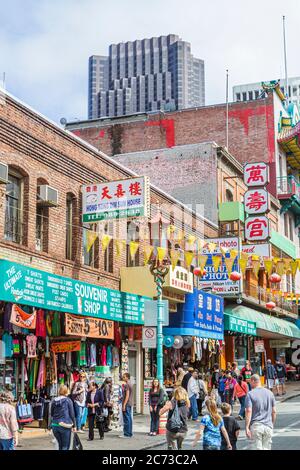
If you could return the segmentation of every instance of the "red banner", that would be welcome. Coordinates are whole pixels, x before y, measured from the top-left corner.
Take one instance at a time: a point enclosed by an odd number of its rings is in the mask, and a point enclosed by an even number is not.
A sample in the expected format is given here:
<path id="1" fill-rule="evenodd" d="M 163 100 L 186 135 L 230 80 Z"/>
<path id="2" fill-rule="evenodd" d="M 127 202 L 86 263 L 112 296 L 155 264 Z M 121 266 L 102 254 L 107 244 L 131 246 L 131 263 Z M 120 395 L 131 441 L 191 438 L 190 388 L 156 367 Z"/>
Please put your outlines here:
<path id="1" fill-rule="evenodd" d="M 10 322 L 11 323 L 18 326 L 22 328 L 31 329 L 35 329 L 36 327 L 36 311 L 33 311 L 35 312 L 29 314 L 21 309 L 20 307 L 14 304 L 13 303 L 11 315 Z"/>
<path id="2" fill-rule="evenodd" d="M 81 343 L 80 341 L 69 341 L 65 342 L 53 342 L 51 345 L 51 351 L 55 353 L 63 353 L 67 352 L 80 351 Z"/>

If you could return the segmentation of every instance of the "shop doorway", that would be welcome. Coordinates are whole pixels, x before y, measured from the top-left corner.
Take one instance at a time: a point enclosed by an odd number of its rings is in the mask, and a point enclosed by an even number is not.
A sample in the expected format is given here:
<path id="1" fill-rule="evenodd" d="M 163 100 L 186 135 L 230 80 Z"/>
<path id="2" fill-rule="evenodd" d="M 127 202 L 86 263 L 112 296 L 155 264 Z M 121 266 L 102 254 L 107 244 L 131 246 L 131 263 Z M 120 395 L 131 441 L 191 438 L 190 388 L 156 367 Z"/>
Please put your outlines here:
<path id="1" fill-rule="evenodd" d="M 131 350 L 129 349 L 128 353 L 129 373 L 131 378 L 130 379 L 133 389 L 133 411 L 136 412 L 137 410 L 137 351 L 135 350 Z"/>

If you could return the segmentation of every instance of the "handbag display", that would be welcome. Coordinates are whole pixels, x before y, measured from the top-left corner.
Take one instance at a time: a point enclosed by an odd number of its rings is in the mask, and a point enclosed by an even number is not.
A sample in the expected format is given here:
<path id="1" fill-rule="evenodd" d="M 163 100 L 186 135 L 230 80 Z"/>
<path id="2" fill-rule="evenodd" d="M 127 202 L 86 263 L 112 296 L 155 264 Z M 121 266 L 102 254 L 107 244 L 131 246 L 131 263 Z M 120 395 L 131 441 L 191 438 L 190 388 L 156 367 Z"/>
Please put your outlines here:
<path id="1" fill-rule="evenodd" d="M 19 423 L 29 423 L 33 421 L 33 413 L 32 406 L 22 399 L 20 399 L 16 406 L 16 409 L 17 419 Z"/>

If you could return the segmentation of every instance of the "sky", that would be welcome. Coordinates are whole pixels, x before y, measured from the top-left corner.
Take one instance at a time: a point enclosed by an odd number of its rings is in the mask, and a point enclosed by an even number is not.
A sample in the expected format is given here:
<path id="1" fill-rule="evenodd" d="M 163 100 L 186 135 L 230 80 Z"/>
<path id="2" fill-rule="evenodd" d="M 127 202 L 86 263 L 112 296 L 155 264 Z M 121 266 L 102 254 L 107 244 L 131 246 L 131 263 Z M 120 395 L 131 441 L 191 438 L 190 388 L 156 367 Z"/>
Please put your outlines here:
<path id="1" fill-rule="evenodd" d="M 298 57 L 298 33 L 300 25 L 300 0 L 274 0 L 265 2 L 261 0 L 106 0 L 0 0 L 0 83 L 4 71 L 6 77 L 5 88 L 15 96 L 56 122 L 62 117 L 70 120 L 87 119 L 88 57 L 94 54 L 107 55 L 109 44 L 173 33 L 190 42 L 193 55 L 205 60 L 206 88 L 206 105 L 225 102 L 226 84 L 226 69 L 229 69 L 230 98 L 232 86 L 239 84 L 280 78 L 284 76 L 282 15 L 286 15 L 288 76 L 300 76 Z"/>

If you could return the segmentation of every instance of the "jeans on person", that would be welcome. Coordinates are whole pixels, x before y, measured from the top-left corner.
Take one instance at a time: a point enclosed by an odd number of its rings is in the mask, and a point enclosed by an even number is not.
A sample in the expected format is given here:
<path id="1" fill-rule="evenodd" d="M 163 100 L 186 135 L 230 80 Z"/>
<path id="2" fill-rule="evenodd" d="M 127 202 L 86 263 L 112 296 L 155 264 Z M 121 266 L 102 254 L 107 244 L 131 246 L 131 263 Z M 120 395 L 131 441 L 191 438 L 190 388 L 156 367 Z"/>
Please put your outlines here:
<path id="1" fill-rule="evenodd" d="M 76 426 L 77 430 L 80 430 L 85 407 L 84 406 L 80 406 L 75 402 L 74 401 L 74 406 L 76 422 Z"/>
<path id="2" fill-rule="evenodd" d="M 225 401 L 224 396 L 224 391 L 218 391 L 221 402 L 222 403 Z"/>
<path id="3" fill-rule="evenodd" d="M 153 411 L 150 411 L 151 422 L 150 425 L 150 432 L 154 433 L 158 433 L 159 427 L 159 407 L 155 407 L 155 410 L 153 407 Z"/>
<path id="4" fill-rule="evenodd" d="M 14 447 L 14 442 L 13 438 L 9 439 L 0 439 L 0 451 L 6 451 L 15 450 Z"/>
<path id="5" fill-rule="evenodd" d="M 58 443 L 59 450 L 70 450 L 71 436 L 72 432 L 70 428 L 66 428 L 59 426 L 53 426 L 52 430 L 53 434 L 56 439 Z"/>
<path id="6" fill-rule="evenodd" d="M 190 415 L 191 415 L 193 420 L 197 420 L 198 418 L 198 409 L 197 400 L 197 396 L 198 395 L 194 394 L 190 397 L 190 405 L 191 403 L 190 410 Z"/>
<path id="7" fill-rule="evenodd" d="M 87 407 L 84 407 L 84 410 L 82 416 L 81 424 L 81 428 L 85 426 L 87 419 L 88 411 Z"/>
<path id="8" fill-rule="evenodd" d="M 252 387 L 251 388 L 251 383 L 249 382 L 247 383 L 248 387 L 248 390 L 251 391 Z"/>
<path id="9" fill-rule="evenodd" d="M 200 399 L 197 399 L 198 414 L 200 417 L 202 413 L 202 409 L 204 400 Z"/>
<path id="10" fill-rule="evenodd" d="M 133 435 L 132 430 L 133 426 L 132 417 L 132 407 L 128 405 L 126 405 L 125 409 L 125 413 L 123 410 L 123 416 L 124 432 L 124 436 L 128 437 L 132 437 Z"/>
<path id="11" fill-rule="evenodd" d="M 225 402 L 231 405 L 232 407 L 233 405 L 233 390 L 232 390 L 228 389 L 230 390 L 225 390 Z"/>
<path id="12" fill-rule="evenodd" d="M 88 416 L 89 435 L 89 439 L 92 440 L 94 439 L 94 431 L 96 414 L 92 414 Z M 96 426 L 99 432 L 99 435 L 102 440 L 104 437 L 104 419 L 103 422 L 97 422 L 96 420 Z"/>
<path id="13" fill-rule="evenodd" d="M 185 432 L 181 432 L 173 433 L 167 430 L 166 431 L 166 437 L 168 448 L 168 450 L 180 450 L 182 447 L 182 445 L 187 433 Z"/>
<path id="14" fill-rule="evenodd" d="M 245 418 L 245 405 L 246 395 L 245 395 L 243 396 L 242 396 L 238 398 L 241 406 L 240 408 L 239 415 L 240 416 L 243 418 Z"/>
<path id="15" fill-rule="evenodd" d="M 272 445 L 273 429 L 263 424 L 258 422 L 254 422 L 250 427 L 250 428 L 252 435 L 251 450 L 271 450 Z"/>

